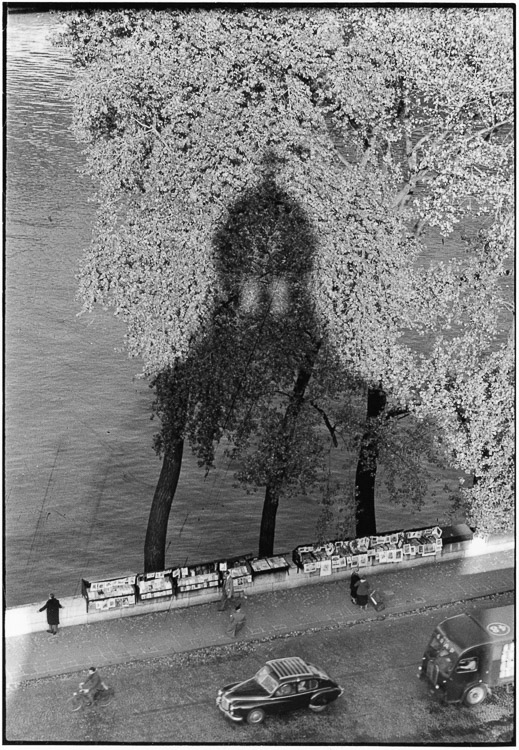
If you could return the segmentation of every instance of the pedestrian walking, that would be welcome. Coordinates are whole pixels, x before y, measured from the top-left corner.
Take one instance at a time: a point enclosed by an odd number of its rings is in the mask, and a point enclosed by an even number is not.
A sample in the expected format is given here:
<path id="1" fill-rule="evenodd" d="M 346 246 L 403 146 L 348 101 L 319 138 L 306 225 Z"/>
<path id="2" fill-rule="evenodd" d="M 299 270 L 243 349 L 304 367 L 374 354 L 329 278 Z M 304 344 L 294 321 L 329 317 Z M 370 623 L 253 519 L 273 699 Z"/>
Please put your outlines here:
<path id="1" fill-rule="evenodd" d="M 368 581 L 361 575 L 359 580 L 356 585 L 355 591 L 356 597 L 356 602 L 360 607 L 362 609 L 367 609 L 368 604 L 368 600 L 370 589 Z"/>
<path id="2" fill-rule="evenodd" d="M 59 619 L 59 609 L 63 608 L 63 607 L 53 593 L 51 593 L 48 600 L 43 607 L 38 610 L 40 612 L 47 610 L 47 621 L 50 628 L 47 632 L 56 635 L 58 631 Z"/>
<path id="3" fill-rule="evenodd" d="M 223 612 L 227 607 L 228 603 L 232 603 L 233 598 L 234 594 L 234 584 L 230 569 L 228 570 L 225 577 L 222 588 L 222 594 L 220 602 L 218 606 L 218 611 Z"/>
<path id="4" fill-rule="evenodd" d="M 245 623 L 245 614 L 242 612 L 240 603 L 235 606 L 235 611 L 230 615 L 231 622 L 226 631 L 236 637 L 237 633 L 242 629 Z"/>
<path id="5" fill-rule="evenodd" d="M 357 603 L 356 598 L 356 587 L 361 578 L 359 574 L 359 568 L 355 567 L 352 572 L 350 580 L 350 593 L 352 602 L 356 604 Z"/>

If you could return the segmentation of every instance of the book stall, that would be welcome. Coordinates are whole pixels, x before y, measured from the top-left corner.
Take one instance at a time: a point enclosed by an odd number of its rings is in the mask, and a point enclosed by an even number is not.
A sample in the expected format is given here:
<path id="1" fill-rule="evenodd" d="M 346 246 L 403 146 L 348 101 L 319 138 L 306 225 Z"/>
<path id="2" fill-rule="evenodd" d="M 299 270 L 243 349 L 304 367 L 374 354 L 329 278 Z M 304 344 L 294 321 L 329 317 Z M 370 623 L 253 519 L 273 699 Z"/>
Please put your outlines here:
<path id="1" fill-rule="evenodd" d="M 434 555 L 442 551 L 442 529 L 438 527 L 434 527 L 429 529 L 413 530 L 405 532 L 404 554 L 427 556 Z"/>
<path id="2" fill-rule="evenodd" d="M 293 553 L 293 558 L 294 562 L 299 568 L 312 575 L 326 575 L 332 572 L 346 567 L 346 549 L 343 542 L 337 542 L 324 545 L 302 545 L 296 548 Z"/>
<path id="3" fill-rule="evenodd" d="M 265 558 L 256 558 L 250 561 L 250 565 L 253 575 L 285 571 L 290 567 L 286 559 L 281 555 L 271 557 Z"/>
<path id="4" fill-rule="evenodd" d="M 293 550 L 293 559 L 298 568 L 311 575 L 327 575 L 349 567 L 363 567 L 387 563 L 401 562 L 416 556 L 435 555 L 442 550 L 441 527 L 408 531 L 400 531 L 349 540 L 339 540 L 318 544 L 302 545 Z"/>
<path id="5" fill-rule="evenodd" d="M 222 574 L 226 571 L 230 570 L 233 581 L 234 588 L 237 590 L 243 589 L 252 584 L 253 578 L 250 562 L 252 555 L 246 555 L 239 558 L 234 558 L 230 560 L 222 561 L 219 564 L 219 568 Z M 223 579 L 223 575 L 220 582 L 222 585 Z"/>
<path id="6" fill-rule="evenodd" d="M 174 586 L 172 576 L 172 569 L 162 571 L 143 574 L 138 575 L 136 584 L 138 589 L 139 599 L 144 600 L 165 597 L 172 597 L 174 590 Z"/>
<path id="7" fill-rule="evenodd" d="M 124 576 L 112 579 L 93 580 L 91 581 L 82 580 L 82 591 L 87 603 L 87 612 L 91 606 L 96 610 L 107 610 L 135 605 L 136 601 L 136 574 L 131 573 Z"/>
<path id="8" fill-rule="evenodd" d="M 212 562 L 177 568 L 172 571 L 172 576 L 175 581 L 177 593 L 187 593 L 192 591 L 218 587 L 220 584 L 220 575 L 218 563 Z"/>

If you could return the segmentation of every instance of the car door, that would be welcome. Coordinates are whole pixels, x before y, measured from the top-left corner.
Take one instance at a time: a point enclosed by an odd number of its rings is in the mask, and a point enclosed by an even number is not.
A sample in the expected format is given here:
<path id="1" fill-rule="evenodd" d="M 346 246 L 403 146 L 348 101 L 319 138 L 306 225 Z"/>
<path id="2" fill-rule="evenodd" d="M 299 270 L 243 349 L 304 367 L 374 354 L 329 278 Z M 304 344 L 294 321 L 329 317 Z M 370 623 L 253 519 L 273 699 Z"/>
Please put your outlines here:
<path id="1" fill-rule="evenodd" d="M 298 707 L 300 697 L 297 692 L 297 681 L 290 681 L 282 684 L 275 692 L 271 698 L 270 705 L 270 711 L 277 713 L 281 713 L 292 710 Z"/>
<path id="2" fill-rule="evenodd" d="M 308 678 L 299 681 L 297 685 L 298 707 L 308 707 L 308 706 L 313 695 L 319 687 L 319 680 L 315 678 Z"/>
<path id="3" fill-rule="evenodd" d="M 480 683 L 479 673 L 481 658 L 480 649 L 472 648 L 463 653 L 458 660 L 451 674 L 448 684 L 448 700 L 458 700 L 462 698 L 467 687 L 475 683 Z"/>

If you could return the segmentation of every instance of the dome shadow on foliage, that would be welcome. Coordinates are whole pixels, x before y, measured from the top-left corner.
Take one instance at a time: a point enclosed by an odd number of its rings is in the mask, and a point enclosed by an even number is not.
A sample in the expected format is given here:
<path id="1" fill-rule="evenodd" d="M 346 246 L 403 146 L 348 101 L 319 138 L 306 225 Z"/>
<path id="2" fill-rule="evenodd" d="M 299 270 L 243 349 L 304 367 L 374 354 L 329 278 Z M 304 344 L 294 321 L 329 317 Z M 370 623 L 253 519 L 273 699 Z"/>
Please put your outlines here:
<path id="1" fill-rule="evenodd" d="M 215 317 L 214 328 L 209 338 L 209 348 L 214 353 L 209 386 L 199 397 L 200 415 L 208 414 L 215 419 L 199 419 L 193 442 L 202 448 L 202 457 L 210 460 L 215 437 L 227 433 L 234 445 L 234 455 L 243 459 L 239 478 L 249 486 L 266 487 L 260 532 L 259 555 L 273 554 L 276 514 L 279 501 L 287 486 L 300 476 L 313 453 L 317 456 L 307 435 L 301 436 L 301 432 L 309 432 L 305 419 L 305 396 L 322 342 L 322 335 L 314 313 L 309 287 L 316 246 L 315 235 L 303 208 L 278 187 L 275 178 L 275 162 L 267 163 L 264 177 L 258 186 L 242 195 L 229 210 L 227 221 L 214 236 L 215 263 L 223 297 L 228 303 L 227 311 Z M 220 407 L 218 414 L 214 413 L 216 403 Z"/>
<path id="2" fill-rule="evenodd" d="M 277 186 L 273 175 L 270 171 L 261 183 L 241 196 L 230 209 L 226 223 L 215 235 L 213 243 L 216 269 L 220 281 L 222 293 L 232 301 L 237 313 L 263 316 L 267 314 L 288 319 L 297 314 L 303 314 L 305 318 L 311 315 L 311 307 L 308 285 L 316 247 L 315 237 L 309 221 L 302 207 Z"/>

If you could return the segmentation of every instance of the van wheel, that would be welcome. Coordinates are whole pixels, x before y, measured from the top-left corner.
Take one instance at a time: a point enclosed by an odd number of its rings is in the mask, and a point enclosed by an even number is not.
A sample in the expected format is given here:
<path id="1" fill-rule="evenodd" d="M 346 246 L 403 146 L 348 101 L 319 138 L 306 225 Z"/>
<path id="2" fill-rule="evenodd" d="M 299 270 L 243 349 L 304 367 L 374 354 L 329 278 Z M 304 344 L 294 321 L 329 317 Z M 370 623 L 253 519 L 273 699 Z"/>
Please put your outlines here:
<path id="1" fill-rule="evenodd" d="M 464 704 L 470 707 L 478 705 L 483 702 L 487 698 L 488 690 L 485 684 L 481 683 L 482 684 L 475 685 L 469 688 L 465 693 L 463 699 Z"/>
<path id="2" fill-rule="evenodd" d="M 262 723 L 265 717 L 265 713 L 262 709 L 258 708 L 250 711 L 247 716 L 246 719 L 249 724 L 258 724 Z"/>

